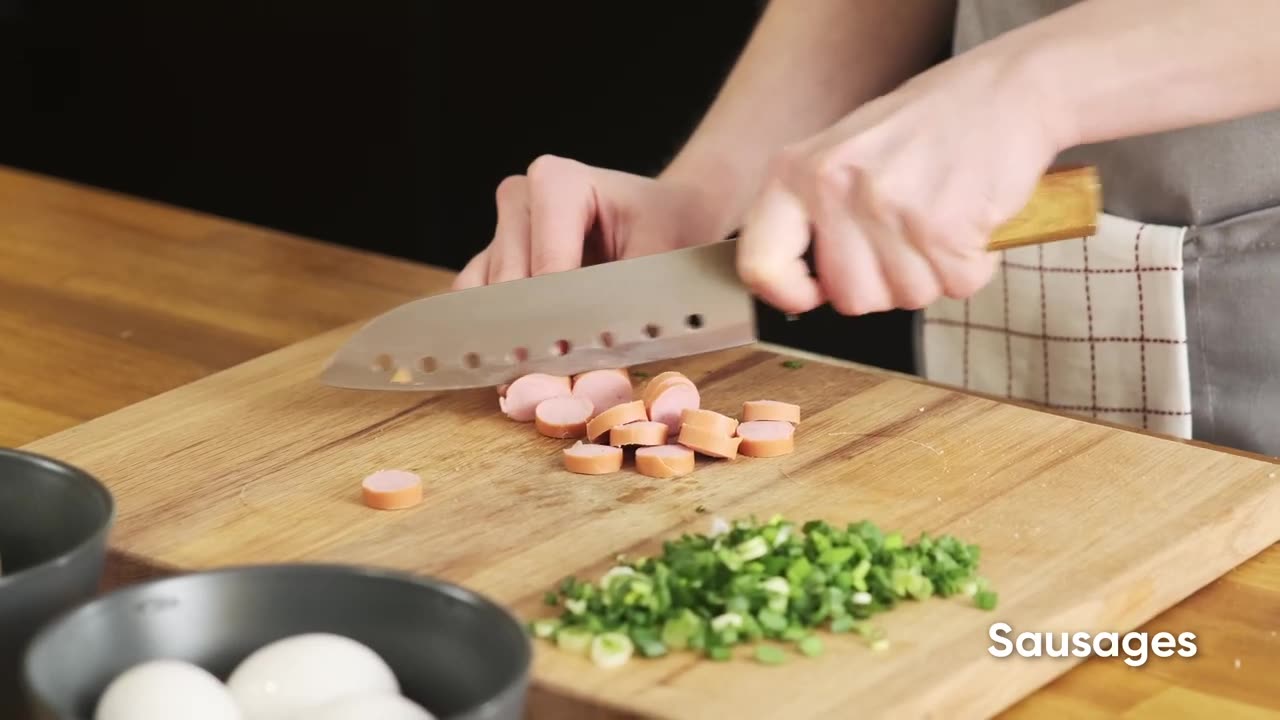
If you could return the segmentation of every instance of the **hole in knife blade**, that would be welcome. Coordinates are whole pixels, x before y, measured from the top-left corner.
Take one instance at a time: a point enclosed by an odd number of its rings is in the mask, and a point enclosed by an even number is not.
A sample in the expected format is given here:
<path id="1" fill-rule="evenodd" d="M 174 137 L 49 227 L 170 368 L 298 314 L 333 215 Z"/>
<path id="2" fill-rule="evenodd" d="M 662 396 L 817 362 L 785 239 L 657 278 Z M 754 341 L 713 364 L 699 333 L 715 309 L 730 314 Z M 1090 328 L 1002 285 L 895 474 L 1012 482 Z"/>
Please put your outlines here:
<path id="1" fill-rule="evenodd" d="M 555 356 L 562 356 L 567 354 L 571 349 L 571 345 L 569 341 L 562 338 L 554 343 L 551 348 L 551 354 Z"/>
<path id="2" fill-rule="evenodd" d="M 612 348 L 614 343 L 614 338 L 612 333 L 608 331 L 605 331 L 600 334 L 599 339 L 601 346 L 605 348 Z"/>
<path id="3" fill-rule="evenodd" d="M 393 361 L 390 355 L 384 353 L 376 356 L 372 364 L 373 371 L 390 372 L 394 366 Z"/>
<path id="4" fill-rule="evenodd" d="M 438 367 L 436 359 L 428 356 L 420 359 L 419 364 L 420 367 L 423 372 L 428 373 L 434 372 Z"/>
<path id="5" fill-rule="evenodd" d="M 464 366 L 470 369 L 475 369 L 480 367 L 481 361 L 480 355 L 474 352 L 468 352 L 463 357 L 463 362 Z"/>
<path id="6" fill-rule="evenodd" d="M 695 330 L 702 328 L 704 323 L 703 318 L 700 314 L 695 313 L 687 316 L 685 322 L 688 327 Z"/>
<path id="7" fill-rule="evenodd" d="M 512 363 L 522 363 L 527 361 L 529 356 L 528 348 L 523 347 L 517 347 L 511 351 L 509 357 Z"/>
<path id="8" fill-rule="evenodd" d="M 659 326 L 655 324 L 650 324 L 645 326 L 644 331 L 645 335 L 650 338 L 657 338 L 661 334 L 661 330 Z"/>

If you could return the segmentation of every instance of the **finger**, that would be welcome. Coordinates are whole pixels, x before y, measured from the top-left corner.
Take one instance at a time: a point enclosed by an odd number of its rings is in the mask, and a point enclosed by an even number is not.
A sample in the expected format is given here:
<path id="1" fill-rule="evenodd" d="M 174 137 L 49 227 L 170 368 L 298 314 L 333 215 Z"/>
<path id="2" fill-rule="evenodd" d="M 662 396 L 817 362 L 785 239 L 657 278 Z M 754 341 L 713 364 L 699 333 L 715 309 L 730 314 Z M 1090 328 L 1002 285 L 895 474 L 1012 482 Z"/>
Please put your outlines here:
<path id="1" fill-rule="evenodd" d="M 941 282 L 933 265 L 924 253 L 928 239 L 913 235 L 913 226 L 903 214 L 888 210 L 864 188 L 855 197 L 855 204 L 859 211 L 860 224 L 877 259 L 893 307 L 912 310 L 923 308 L 937 298 L 941 291 Z"/>
<path id="2" fill-rule="evenodd" d="M 584 241 L 597 215 L 596 195 L 587 167 L 574 161 L 553 156 L 542 156 L 529 167 L 529 198 L 531 238 L 529 252 L 529 266 L 532 276 L 578 268 L 582 265 Z"/>
<path id="3" fill-rule="evenodd" d="M 866 234 L 856 201 L 857 192 L 866 192 L 857 186 L 867 181 L 860 173 L 846 170 L 840 172 L 805 172 L 796 182 L 804 182 L 815 225 L 815 261 L 820 287 L 834 309 L 844 315 L 858 315 L 890 309 L 893 303 L 878 258 Z M 820 161 L 799 167 L 808 170 L 812 166 L 824 167 L 831 163 Z"/>
<path id="4" fill-rule="evenodd" d="M 458 290 L 485 285 L 487 279 L 489 259 L 489 248 L 486 248 L 471 259 L 455 278 L 453 285 L 453 290 Z"/>
<path id="5" fill-rule="evenodd" d="M 804 257 L 811 238 L 809 217 L 801 202 L 779 184 L 771 184 L 748 213 L 738 242 L 737 270 L 744 283 L 765 302 L 786 313 L 803 313 L 819 306 L 825 301 L 822 290 L 815 278 L 811 276 Z"/>
<path id="6" fill-rule="evenodd" d="M 494 238 L 491 244 L 486 282 L 491 284 L 529 277 L 529 180 L 522 176 L 512 176 L 503 180 L 497 188 L 496 197 L 498 218 Z"/>

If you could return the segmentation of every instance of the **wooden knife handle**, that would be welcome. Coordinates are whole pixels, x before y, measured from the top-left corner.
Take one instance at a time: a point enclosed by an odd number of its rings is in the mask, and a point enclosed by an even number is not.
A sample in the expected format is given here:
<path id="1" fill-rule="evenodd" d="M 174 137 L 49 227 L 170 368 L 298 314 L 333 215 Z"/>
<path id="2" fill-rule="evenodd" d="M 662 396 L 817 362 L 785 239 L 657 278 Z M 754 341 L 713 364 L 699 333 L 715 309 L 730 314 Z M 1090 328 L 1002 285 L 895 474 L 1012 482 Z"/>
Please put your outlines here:
<path id="1" fill-rule="evenodd" d="M 1072 238 L 1085 237 L 1095 233 L 1101 208 L 1101 185 L 1096 168 L 1091 165 L 1056 170 L 1048 173 L 1041 179 L 1024 209 L 993 232 L 988 248 L 993 251 Z"/>

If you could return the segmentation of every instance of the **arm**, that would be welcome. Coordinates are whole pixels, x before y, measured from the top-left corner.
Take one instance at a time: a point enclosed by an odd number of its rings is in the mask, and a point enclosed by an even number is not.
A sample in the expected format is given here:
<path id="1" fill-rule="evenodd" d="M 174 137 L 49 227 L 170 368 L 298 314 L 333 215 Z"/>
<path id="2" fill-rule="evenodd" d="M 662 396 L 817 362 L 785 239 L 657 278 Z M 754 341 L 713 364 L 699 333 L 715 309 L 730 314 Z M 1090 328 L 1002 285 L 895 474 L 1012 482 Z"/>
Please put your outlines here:
<path id="1" fill-rule="evenodd" d="M 1276 28 L 1280 26 L 1280 2 L 1269 0 L 1089 0 L 1002 36 L 977 49 L 1025 66 L 1044 99 L 1057 108 L 1059 149 L 1227 120 L 1280 107 L 1280 83 L 1275 78 L 1280 65 L 1280 42 L 1276 42 Z"/>
<path id="2" fill-rule="evenodd" d="M 954 1 L 932 0 L 771 0 L 722 90 L 682 150 L 659 178 L 698 188 L 719 211 L 723 234 L 733 229 L 760 188 L 771 158 L 780 147 L 817 133 L 868 100 L 888 92 L 935 61 L 947 47 L 955 11 Z"/>

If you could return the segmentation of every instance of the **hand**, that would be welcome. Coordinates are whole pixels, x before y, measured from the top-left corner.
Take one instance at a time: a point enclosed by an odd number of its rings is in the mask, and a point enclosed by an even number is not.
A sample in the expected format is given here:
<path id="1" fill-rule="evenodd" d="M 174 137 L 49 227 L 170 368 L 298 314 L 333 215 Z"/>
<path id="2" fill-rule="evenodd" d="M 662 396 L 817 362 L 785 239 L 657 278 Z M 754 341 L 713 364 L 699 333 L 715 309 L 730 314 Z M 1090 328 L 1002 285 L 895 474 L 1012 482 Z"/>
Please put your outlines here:
<path id="1" fill-rule="evenodd" d="M 547 154 L 533 162 L 525 175 L 508 177 L 497 186 L 497 224 L 493 241 L 467 264 L 454 281 L 455 290 L 578 268 L 585 264 L 639 256 L 719 240 L 718 232 L 728 232 L 712 209 L 716 206 L 699 189 L 670 180 L 659 180 L 591 166 Z"/>
<path id="2" fill-rule="evenodd" d="M 990 62 L 990 57 L 972 52 L 938 66 L 888 94 L 866 104 L 817 136 L 782 151 L 754 206 L 747 213 L 739 246 L 738 272 L 756 294 L 785 313 L 802 313 L 827 302 L 845 315 L 924 307 L 941 297 L 969 298 L 991 279 L 995 257 L 985 249 L 991 232 L 1023 207 L 1059 149 L 1044 106 L 1022 82 L 1021 71 Z M 816 277 L 812 277 L 803 258 L 813 235 Z"/>

